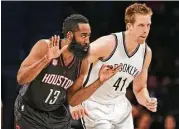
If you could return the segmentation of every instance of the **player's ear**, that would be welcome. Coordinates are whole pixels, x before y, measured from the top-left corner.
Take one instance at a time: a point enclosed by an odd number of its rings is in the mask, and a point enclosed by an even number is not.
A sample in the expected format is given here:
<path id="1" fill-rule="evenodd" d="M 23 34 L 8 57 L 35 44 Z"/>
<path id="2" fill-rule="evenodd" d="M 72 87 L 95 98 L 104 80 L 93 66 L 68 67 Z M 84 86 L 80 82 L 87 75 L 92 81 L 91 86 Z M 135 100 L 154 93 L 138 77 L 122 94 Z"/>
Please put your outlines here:
<path id="1" fill-rule="evenodd" d="M 132 24 L 131 23 L 127 23 L 126 26 L 126 30 L 131 30 Z"/>
<path id="2" fill-rule="evenodd" d="M 73 38 L 73 33 L 70 31 L 68 31 L 67 34 L 67 40 L 68 38 L 71 42 Z"/>

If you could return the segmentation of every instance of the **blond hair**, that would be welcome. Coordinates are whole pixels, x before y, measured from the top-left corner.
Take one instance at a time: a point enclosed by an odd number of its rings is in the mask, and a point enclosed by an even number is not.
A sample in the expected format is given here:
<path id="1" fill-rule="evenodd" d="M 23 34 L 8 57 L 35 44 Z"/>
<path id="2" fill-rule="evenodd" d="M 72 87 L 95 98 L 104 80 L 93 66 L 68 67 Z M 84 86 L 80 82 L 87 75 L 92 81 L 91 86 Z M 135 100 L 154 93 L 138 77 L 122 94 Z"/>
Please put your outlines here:
<path id="1" fill-rule="evenodd" d="M 151 15 L 151 17 L 153 13 L 151 8 L 149 7 L 145 4 L 137 3 L 135 3 L 131 5 L 126 8 L 125 13 L 125 23 L 127 24 L 128 23 L 132 23 L 132 25 L 135 21 L 135 14 L 147 15 Z"/>

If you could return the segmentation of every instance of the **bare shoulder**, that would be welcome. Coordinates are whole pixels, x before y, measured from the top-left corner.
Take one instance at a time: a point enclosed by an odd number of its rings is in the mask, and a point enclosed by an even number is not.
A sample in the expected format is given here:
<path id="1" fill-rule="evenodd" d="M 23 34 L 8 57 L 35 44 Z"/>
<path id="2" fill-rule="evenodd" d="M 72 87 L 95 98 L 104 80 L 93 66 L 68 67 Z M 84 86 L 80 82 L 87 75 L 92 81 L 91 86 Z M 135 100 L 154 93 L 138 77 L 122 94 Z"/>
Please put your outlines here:
<path id="1" fill-rule="evenodd" d="M 115 36 L 112 34 L 110 34 L 102 37 L 106 40 L 108 41 L 106 42 L 110 42 L 115 40 Z"/>
<path id="2" fill-rule="evenodd" d="M 98 39 L 102 42 L 101 44 L 105 45 L 109 45 L 109 46 L 115 43 L 115 36 L 112 34 L 109 35 L 103 36 Z"/>
<path id="3" fill-rule="evenodd" d="M 47 39 L 41 39 L 35 43 L 32 49 L 36 49 L 44 51 L 42 50 L 45 49 L 49 46 L 47 45 L 51 42 Z"/>
<path id="4" fill-rule="evenodd" d="M 29 52 L 29 56 L 33 56 L 41 58 L 42 57 L 47 53 L 48 49 L 48 44 L 50 41 L 46 39 L 42 39 L 38 41 L 37 41 L 32 48 L 30 54 Z"/>
<path id="5" fill-rule="evenodd" d="M 105 58 L 109 56 L 113 50 L 115 46 L 116 42 L 115 36 L 111 34 L 110 35 L 104 36 L 101 37 L 96 40 L 90 44 L 90 49 L 89 60 L 90 64 L 92 62 L 94 62 L 100 58 Z"/>
<path id="6" fill-rule="evenodd" d="M 91 47 L 95 46 L 97 49 L 98 47 L 97 46 L 99 46 L 104 48 L 108 48 L 108 46 L 110 46 L 114 44 L 115 44 L 115 36 L 111 34 L 112 35 L 103 36 L 99 38 L 90 44 Z"/>
<path id="7" fill-rule="evenodd" d="M 21 65 L 22 67 L 24 66 L 28 66 L 32 64 L 40 59 L 44 57 L 48 50 L 48 40 L 42 39 L 38 41 L 37 41 L 32 48 L 29 54 L 26 58 L 22 63 Z"/>
<path id="8" fill-rule="evenodd" d="M 44 45 L 44 44 L 48 45 L 50 42 L 50 40 L 48 39 L 41 39 L 37 41 L 36 44 L 39 44 Z"/>

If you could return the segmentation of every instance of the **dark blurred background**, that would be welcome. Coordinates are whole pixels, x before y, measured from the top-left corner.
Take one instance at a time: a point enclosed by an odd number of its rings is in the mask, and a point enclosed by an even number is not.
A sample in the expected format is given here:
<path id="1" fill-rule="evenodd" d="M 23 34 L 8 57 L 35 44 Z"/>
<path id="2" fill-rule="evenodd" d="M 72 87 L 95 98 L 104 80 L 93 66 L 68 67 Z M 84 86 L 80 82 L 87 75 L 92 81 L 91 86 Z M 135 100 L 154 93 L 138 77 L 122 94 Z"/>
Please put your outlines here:
<path id="1" fill-rule="evenodd" d="M 14 102 L 18 92 L 19 87 L 16 80 L 16 75 L 21 63 L 28 54 L 35 43 L 42 38 L 48 38 L 55 34 L 60 34 L 64 19 L 71 14 L 78 13 L 85 15 L 89 19 L 92 30 L 92 34 L 91 41 L 93 41 L 99 37 L 105 35 L 115 32 L 123 31 L 125 30 L 124 17 L 125 8 L 133 2 L 128 1 L 124 2 L 120 1 L 107 1 L 103 2 L 99 1 L 77 2 L 54 1 L 52 2 L 48 1 L 44 2 L 29 1 L 23 2 L 3 1 L 1 4 L 1 34 L 2 41 L 1 50 L 2 54 L 1 61 L 2 70 L 1 77 L 2 88 L 1 99 L 3 104 L 2 115 L 2 129 L 13 129 L 13 110 Z M 145 3 L 153 9 L 154 14 L 152 18 L 152 27 L 147 42 L 153 52 L 153 59 L 149 70 L 148 83 L 148 88 L 150 92 L 150 95 L 158 98 L 158 109 L 157 113 L 153 113 L 149 112 L 144 108 L 137 104 L 133 94 L 131 85 L 128 89 L 127 95 L 133 106 L 133 114 L 135 127 L 139 129 L 169 129 L 165 127 L 167 124 L 176 128 L 174 129 L 179 129 L 179 103 L 177 100 L 179 97 L 179 54 L 178 50 L 179 38 L 179 2 L 172 2 L 152 1 L 148 2 L 146 1 L 140 3 Z M 78 125 L 74 125 L 74 128 L 79 129 Z"/>

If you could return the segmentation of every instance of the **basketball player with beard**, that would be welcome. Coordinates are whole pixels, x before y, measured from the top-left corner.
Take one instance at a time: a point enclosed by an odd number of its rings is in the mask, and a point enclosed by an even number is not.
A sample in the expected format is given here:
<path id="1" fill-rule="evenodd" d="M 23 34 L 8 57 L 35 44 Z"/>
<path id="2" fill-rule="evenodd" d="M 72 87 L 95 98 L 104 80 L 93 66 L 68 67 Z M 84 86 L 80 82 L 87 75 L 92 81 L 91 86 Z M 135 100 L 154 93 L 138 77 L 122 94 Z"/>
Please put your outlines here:
<path id="1" fill-rule="evenodd" d="M 15 115 L 16 129 L 70 129 L 71 125 L 71 117 L 68 106 L 68 102 L 78 89 L 74 87 L 73 83 L 75 83 L 76 79 L 82 77 L 86 74 L 88 66 L 88 60 L 84 57 L 87 57 L 89 49 L 89 45 L 88 45 L 91 32 L 90 26 L 87 18 L 83 16 L 78 14 L 74 14 L 66 18 L 63 24 L 63 33 L 65 38 L 60 40 L 60 36 L 54 36 L 50 39 L 43 39 L 38 41 L 33 47 L 30 53 L 22 63 L 18 72 L 17 76 L 17 80 L 20 85 L 22 85 L 15 103 Z M 99 83 L 103 80 L 107 79 L 112 76 L 116 73 L 118 69 L 111 69 L 107 66 L 103 66 L 100 71 L 99 76 L 99 80 L 96 82 Z"/>

